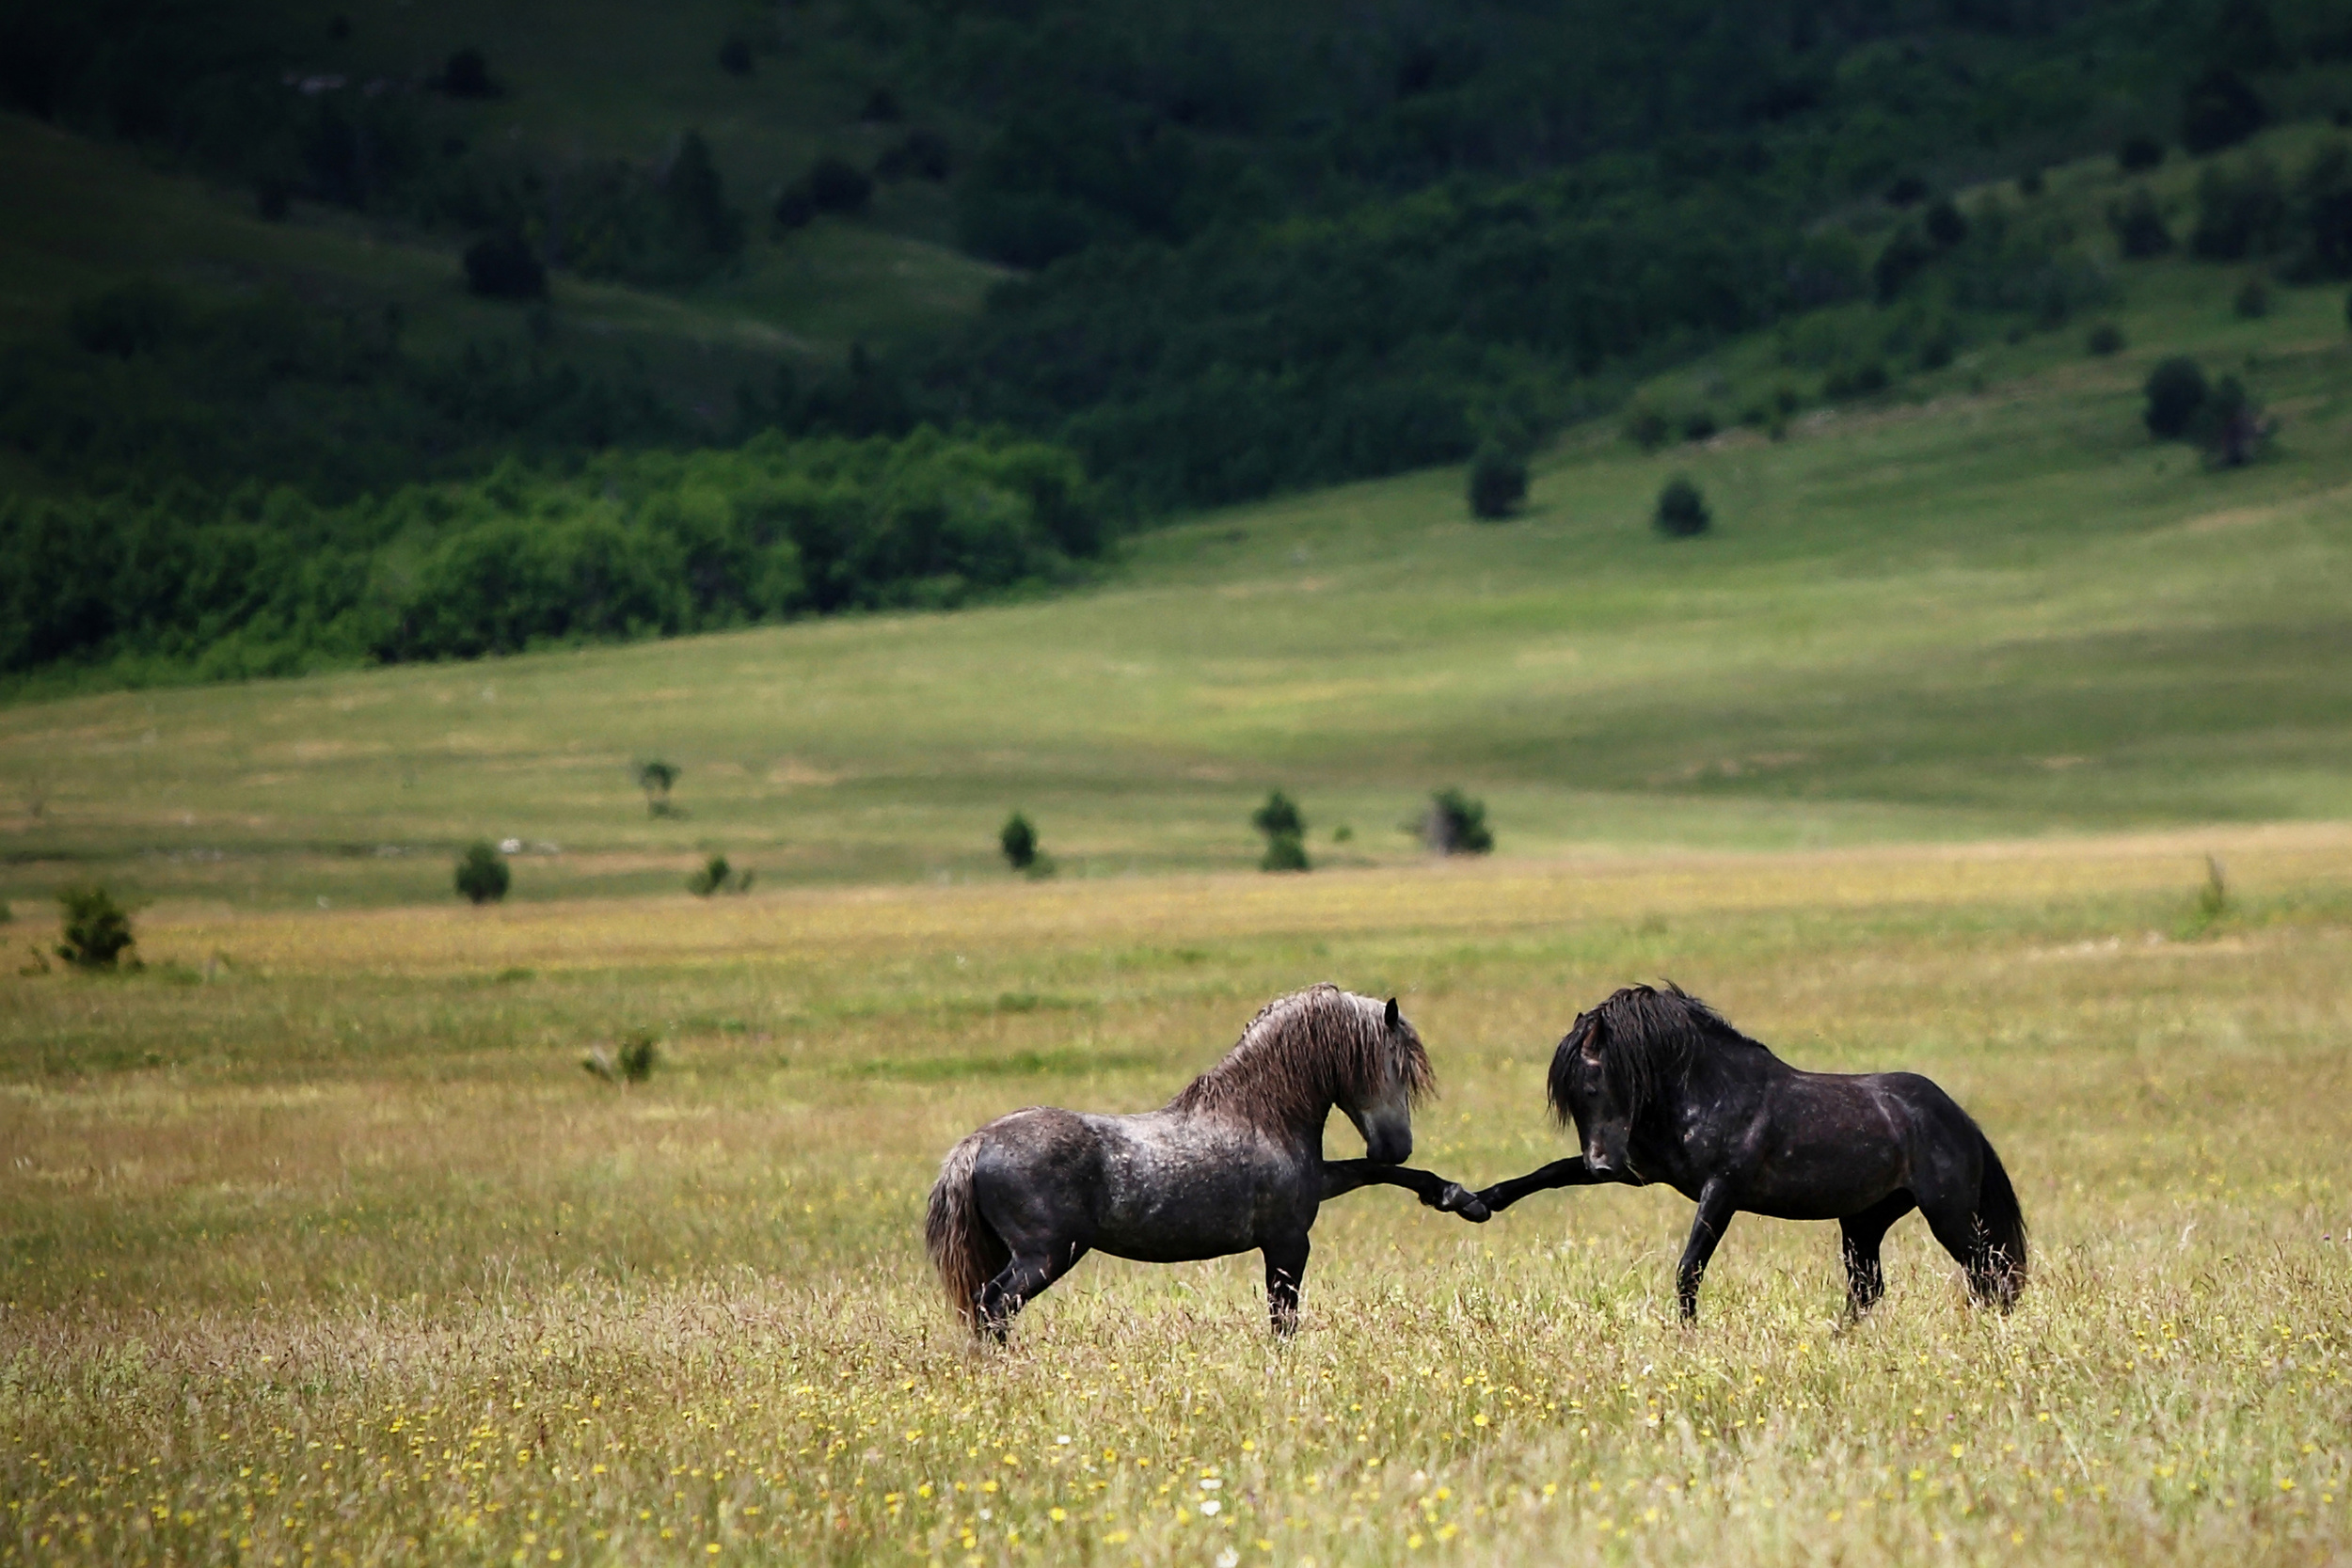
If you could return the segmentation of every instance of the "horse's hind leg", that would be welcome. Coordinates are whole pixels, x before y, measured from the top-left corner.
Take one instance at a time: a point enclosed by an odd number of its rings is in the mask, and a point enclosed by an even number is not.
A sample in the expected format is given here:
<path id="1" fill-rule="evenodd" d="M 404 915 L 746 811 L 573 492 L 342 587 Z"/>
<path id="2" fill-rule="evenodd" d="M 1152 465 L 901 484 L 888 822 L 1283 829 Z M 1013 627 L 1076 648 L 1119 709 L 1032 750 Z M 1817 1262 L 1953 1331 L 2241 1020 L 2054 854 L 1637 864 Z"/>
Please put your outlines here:
<path id="1" fill-rule="evenodd" d="M 1088 1250 L 1085 1246 L 1072 1243 L 1057 1245 L 1047 1252 L 1015 1252 L 1009 1263 L 982 1288 L 978 1300 L 980 1331 L 1000 1343 L 1005 1342 L 1013 1315 L 1073 1266 Z"/>
<path id="2" fill-rule="evenodd" d="M 1275 1335 L 1286 1338 L 1296 1332 L 1299 1297 L 1311 1245 L 1309 1237 L 1304 1232 L 1295 1237 L 1267 1243 L 1262 1249 L 1264 1264 L 1270 1324 Z"/>
<path id="3" fill-rule="evenodd" d="M 1888 1227 L 1915 1206 L 1909 1192 L 1898 1192 L 1861 1212 L 1841 1219 L 1841 1254 L 1849 1283 L 1849 1320 L 1859 1320 L 1882 1298 L 1884 1287 L 1881 1257 L 1882 1240 Z"/>

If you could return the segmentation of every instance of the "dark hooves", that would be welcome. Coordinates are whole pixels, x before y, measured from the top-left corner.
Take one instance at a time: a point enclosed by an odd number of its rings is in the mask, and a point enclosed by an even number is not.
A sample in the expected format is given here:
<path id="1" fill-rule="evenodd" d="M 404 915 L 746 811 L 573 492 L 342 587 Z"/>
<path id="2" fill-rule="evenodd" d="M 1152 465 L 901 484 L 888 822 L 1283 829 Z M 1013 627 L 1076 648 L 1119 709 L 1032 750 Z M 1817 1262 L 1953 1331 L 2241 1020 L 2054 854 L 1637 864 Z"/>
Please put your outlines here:
<path id="1" fill-rule="evenodd" d="M 1491 1217 L 1491 1212 L 1480 1195 L 1450 1182 L 1440 1196 L 1438 1206 L 1441 1210 L 1454 1212 L 1473 1223 L 1484 1223 Z"/>

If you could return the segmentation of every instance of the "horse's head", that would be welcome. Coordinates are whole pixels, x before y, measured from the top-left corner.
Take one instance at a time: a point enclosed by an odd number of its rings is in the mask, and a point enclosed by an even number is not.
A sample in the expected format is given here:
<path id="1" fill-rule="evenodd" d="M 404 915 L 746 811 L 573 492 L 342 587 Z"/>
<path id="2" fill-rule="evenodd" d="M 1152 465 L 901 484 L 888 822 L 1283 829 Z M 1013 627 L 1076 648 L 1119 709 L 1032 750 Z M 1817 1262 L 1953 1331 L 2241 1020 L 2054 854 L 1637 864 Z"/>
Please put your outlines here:
<path id="1" fill-rule="evenodd" d="M 1435 1079 L 1422 1043 L 1413 1026 L 1402 1018 L 1395 998 L 1388 1000 L 1368 1069 L 1339 1088 L 1334 1101 L 1365 1140 L 1368 1158 L 1375 1164 L 1396 1164 L 1409 1158 L 1413 1148 L 1411 1111 L 1414 1103 L 1431 1092 Z"/>
<path id="2" fill-rule="evenodd" d="M 1638 1180 L 1628 1152 L 1633 1122 L 1641 1108 L 1635 1083 L 1611 1060 L 1607 1022 L 1597 1012 L 1581 1013 L 1556 1048 L 1547 1085 L 1555 1117 L 1576 1125 L 1587 1166 L 1596 1173 L 1619 1173 Z"/>

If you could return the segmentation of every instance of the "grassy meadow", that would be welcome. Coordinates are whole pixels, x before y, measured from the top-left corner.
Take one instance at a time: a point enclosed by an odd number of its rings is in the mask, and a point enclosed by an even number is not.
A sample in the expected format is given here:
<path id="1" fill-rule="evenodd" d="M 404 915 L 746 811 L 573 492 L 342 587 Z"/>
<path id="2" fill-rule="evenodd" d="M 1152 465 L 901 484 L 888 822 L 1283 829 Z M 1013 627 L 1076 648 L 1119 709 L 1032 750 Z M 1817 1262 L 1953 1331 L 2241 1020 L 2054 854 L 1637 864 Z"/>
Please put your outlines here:
<path id="1" fill-rule="evenodd" d="M 2332 1561 L 2352 1550 L 2352 1204 L 2341 1160 L 2352 1125 L 2344 1040 L 2352 832 L 2320 825 L 2011 844 L 1375 868 L 1298 879 L 1233 875 L 335 911 L 156 911 L 138 974 L 12 977 L 0 1016 L 0 1484 L 7 1556 L 24 1560 L 1398 1563 L 1417 1561 Z M 1326 1211 L 1298 1338 L 1268 1341 L 1254 1258 L 1160 1269 L 1093 1258 L 1022 1318 L 1009 1351 L 975 1353 L 949 1320 L 920 1254 L 919 1208 L 939 1154 L 967 1128 L 1022 1103 L 1142 1108 L 1215 1058 L 1265 996 L 1321 976 L 1402 998 L 1433 1048 L 1444 1096 L 1422 1117 L 1416 1163 L 1484 1182 L 1560 1152 L 1541 1108 L 1541 1064 L 1574 1008 L 1628 978 L 1681 978 L 1804 1066 L 1928 1071 L 1979 1115 L 2016 1176 L 2038 1246 L 2035 1279 L 2012 1318 L 1977 1312 L 1915 1218 L 1889 1237 L 1889 1297 L 1861 1328 L 1841 1329 L 1834 1227 L 1740 1219 L 1717 1257 L 1694 1331 L 1673 1323 L 1670 1273 L 1691 1209 L 1671 1193 L 1613 1190 L 1539 1196 L 1480 1228 L 1375 1191 Z M 584 1050 L 633 1027 L 660 1033 L 665 1058 L 648 1084 L 621 1089 L 580 1070 Z M 2209 920 L 2192 896 L 2209 847 L 2229 864 L 2233 909 Z"/>

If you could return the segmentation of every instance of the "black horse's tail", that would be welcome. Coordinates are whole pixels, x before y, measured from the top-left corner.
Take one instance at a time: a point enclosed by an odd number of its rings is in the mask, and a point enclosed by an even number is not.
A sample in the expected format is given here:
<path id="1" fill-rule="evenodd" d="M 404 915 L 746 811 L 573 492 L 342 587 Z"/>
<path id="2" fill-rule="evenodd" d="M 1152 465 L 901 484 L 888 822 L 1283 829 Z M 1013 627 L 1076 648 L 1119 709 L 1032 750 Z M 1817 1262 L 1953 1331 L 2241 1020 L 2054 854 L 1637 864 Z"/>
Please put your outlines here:
<path id="1" fill-rule="evenodd" d="M 976 1132 L 958 1143 L 946 1156 L 929 1199 L 926 1231 L 927 1249 L 955 1312 L 977 1335 L 981 1330 L 977 1298 L 983 1286 L 1008 1264 L 1011 1255 L 979 1212 L 973 1192 L 974 1169 L 985 1132 Z"/>
<path id="2" fill-rule="evenodd" d="M 1970 1270 L 1977 1295 L 2007 1311 L 2013 1305 L 2028 1275 L 2027 1229 L 2011 1181 L 1992 1144 L 1979 1132 L 1983 1165 L 1976 1219 L 1982 1253 L 1981 1261 Z"/>

